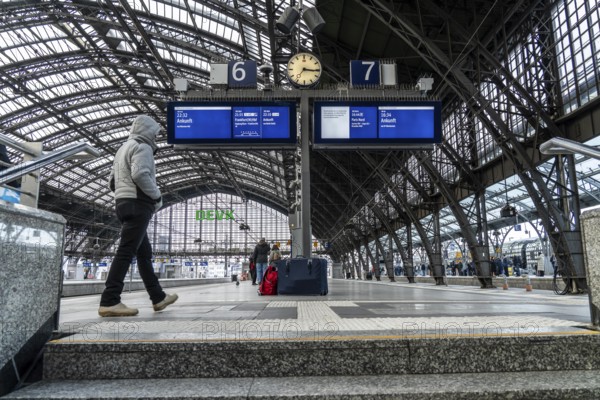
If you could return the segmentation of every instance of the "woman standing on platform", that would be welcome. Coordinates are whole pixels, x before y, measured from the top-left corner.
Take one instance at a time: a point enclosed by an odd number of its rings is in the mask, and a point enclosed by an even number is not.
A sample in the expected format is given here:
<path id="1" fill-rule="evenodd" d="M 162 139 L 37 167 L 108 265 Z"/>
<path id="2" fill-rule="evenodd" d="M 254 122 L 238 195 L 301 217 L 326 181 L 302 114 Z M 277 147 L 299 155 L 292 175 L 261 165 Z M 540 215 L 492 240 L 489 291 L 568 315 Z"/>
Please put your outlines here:
<path id="1" fill-rule="evenodd" d="M 538 253 L 537 268 L 537 276 L 543 277 L 544 276 L 545 262 L 545 257 L 543 253 L 541 252 Z"/>
<path id="2" fill-rule="evenodd" d="M 281 253 L 278 246 L 275 244 L 274 244 L 271 249 L 270 259 L 269 263 L 272 263 L 276 261 L 281 259 Z"/>

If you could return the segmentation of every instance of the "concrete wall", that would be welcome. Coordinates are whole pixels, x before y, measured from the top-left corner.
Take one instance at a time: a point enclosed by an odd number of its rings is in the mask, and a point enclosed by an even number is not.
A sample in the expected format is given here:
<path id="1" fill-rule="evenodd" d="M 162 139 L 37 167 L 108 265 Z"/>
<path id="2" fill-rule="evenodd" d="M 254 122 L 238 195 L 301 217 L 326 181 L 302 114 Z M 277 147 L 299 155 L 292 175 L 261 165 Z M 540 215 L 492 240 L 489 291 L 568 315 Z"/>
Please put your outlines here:
<path id="1" fill-rule="evenodd" d="M 597 329 L 600 325 L 600 209 L 592 209 L 581 214 L 582 236 L 586 269 L 586 276 L 590 301 L 590 307 L 592 323 Z"/>
<path id="2" fill-rule="evenodd" d="M 58 307 L 62 257 L 63 253 L 65 219 L 59 215 L 21 205 L 0 201 L 0 383 L 0 396 L 10 390 L 19 381 L 14 365 L 21 375 L 52 334 Z"/>
<path id="3" fill-rule="evenodd" d="M 105 281 L 101 280 L 87 280 L 78 282 L 68 281 L 63 283 L 62 297 L 66 297 L 86 295 L 101 294 L 105 286 Z M 160 279 L 161 286 L 165 288 L 206 284 L 224 283 L 231 282 L 231 277 L 225 278 L 190 279 Z M 133 280 L 131 283 L 131 291 L 144 290 L 143 282 L 140 280 Z M 130 282 L 126 279 L 125 284 L 124 291 L 130 290 Z"/>

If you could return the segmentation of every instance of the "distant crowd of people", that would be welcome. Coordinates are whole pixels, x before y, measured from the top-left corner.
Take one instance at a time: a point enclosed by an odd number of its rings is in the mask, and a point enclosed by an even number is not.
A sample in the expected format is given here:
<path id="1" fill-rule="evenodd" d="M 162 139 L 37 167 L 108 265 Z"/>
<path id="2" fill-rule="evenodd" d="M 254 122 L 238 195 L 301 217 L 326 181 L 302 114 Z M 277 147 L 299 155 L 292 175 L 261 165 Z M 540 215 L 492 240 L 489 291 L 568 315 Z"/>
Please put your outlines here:
<path id="1" fill-rule="evenodd" d="M 533 272 L 538 276 L 545 276 L 551 270 L 556 276 L 557 268 L 556 257 L 553 255 L 549 258 L 540 252 L 536 264 L 532 264 L 529 268 L 524 260 L 519 256 L 507 257 L 499 257 L 491 256 L 490 263 L 492 276 L 519 276 Z M 446 275 L 453 276 L 473 276 L 477 275 L 474 261 L 465 262 L 451 261 L 446 266 Z M 429 276 L 432 272 L 428 263 L 415 264 L 414 271 L 415 276 Z M 405 269 L 401 266 L 394 266 L 394 274 L 397 276 L 405 275 Z"/>

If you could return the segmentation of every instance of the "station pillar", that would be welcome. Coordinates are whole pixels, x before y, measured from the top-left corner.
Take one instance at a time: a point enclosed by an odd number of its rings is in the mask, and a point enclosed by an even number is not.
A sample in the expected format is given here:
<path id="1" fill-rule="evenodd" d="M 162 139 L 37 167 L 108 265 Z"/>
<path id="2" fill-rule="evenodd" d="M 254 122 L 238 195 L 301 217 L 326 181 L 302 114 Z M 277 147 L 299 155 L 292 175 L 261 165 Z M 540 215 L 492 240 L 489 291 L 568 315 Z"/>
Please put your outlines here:
<path id="1" fill-rule="evenodd" d="M 403 260 L 404 266 L 404 271 L 406 276 L 409 283 L 415 283 L 415 279 L 413 259 L 412 238 L 412 224 L 408 223 L 406 227 L 407 246 L 406 251 L 406 260 Z"/>
<path id="2" fill-rule="evenodd" d="M 582 213 L 580 220 L 581 220 L 585 267 L 587 279 L 587 288 L 590 301 L 590 308 L 592 323 L 596 329 L 600 329 L 600 210 L 595 209 Z"/>

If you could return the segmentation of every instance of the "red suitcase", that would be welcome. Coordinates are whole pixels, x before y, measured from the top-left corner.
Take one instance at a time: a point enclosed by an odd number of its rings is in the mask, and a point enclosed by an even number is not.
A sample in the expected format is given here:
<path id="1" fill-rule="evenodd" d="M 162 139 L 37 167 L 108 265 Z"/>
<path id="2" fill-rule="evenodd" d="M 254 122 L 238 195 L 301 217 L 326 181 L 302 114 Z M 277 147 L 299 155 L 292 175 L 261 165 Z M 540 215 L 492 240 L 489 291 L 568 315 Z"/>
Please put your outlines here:
<path id="1" fill-rule="evenodd" d="M 278 274 L 277 270 L 273 265 L 269 265 L 260 283 L 258 291 L 259 295 L 277 295 L 277 288 Z"/>

